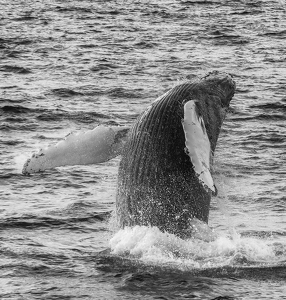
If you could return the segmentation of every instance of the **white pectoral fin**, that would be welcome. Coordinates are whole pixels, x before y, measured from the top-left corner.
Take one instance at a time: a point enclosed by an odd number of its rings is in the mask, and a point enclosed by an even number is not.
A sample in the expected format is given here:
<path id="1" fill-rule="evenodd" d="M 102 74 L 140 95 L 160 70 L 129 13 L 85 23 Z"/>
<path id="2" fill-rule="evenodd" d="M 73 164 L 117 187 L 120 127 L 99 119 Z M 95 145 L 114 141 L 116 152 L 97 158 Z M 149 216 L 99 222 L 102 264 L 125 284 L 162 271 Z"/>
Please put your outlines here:
<path id="1" fill-rule="evenodd" d="M 121 152 L 126 140 L 129 128 L 125 127 L 111 127 L 99 126 L 94 129 L 83 133 L 69 134 L 66 139 L 53 146 L 40 150 L 39 153 L 35 154 L 25 162 L 22 172 L 24 174 L 30 174 L 61 166 L 84 165 L 101 163 L 109 160 L 121 154 Z"/>
<path id="2" fill-rule="evenodd" d="M 190 158 L 193 165 L 194 170 L 204 187 L 210 189 L 214 193 L 216 193 L 216 189 L 210 171 L 210 167 L 211 149 L 209 140 L 204 123 L 203 119 L 197 112 L 195 100 L 189 100 L 184 106 L 184 118 L 182 123 L 185 135 L 185 139 L 186 151 Z"/>

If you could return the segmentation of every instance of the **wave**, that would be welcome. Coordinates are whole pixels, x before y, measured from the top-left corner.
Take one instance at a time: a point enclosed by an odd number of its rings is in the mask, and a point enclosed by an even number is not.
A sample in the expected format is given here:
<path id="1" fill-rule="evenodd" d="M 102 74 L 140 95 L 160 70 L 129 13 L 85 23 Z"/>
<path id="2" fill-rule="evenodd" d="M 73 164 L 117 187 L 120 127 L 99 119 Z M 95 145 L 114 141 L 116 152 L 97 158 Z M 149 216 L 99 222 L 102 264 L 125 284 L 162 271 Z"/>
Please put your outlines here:
<path id="1" fill-rule="evenodd" d="M 204 0 L 181 0 L 180 3 L 186 5 L 196 4 L 197 6 L 197 4 L 206 5 L 215 5 L 221 2 L 219 0 L 215 1 L 215 0 L 210 1 Z"/>
<path id="2" fill-rule="evenodd" d="M 136 98 L 140 98 L 141 96 L 140 90 L 131 90 L 120 87 L 116 87 L 118 88 L 112 88 L 105 91 L 105 95 L 106 94 L 113 98 L 126 98 L 131 99 Z M 142 90 L 141 91 L 142 93 Z"/>
<path id="3" fill-rule="evenodd" d="M 120 68 L 120 66 L 118 65 L 106 62 L 104 63 L 98 63 L 98 64 L 91 67 L 90 68 L 91 71 L 94 72 L 102 71 L 106 70 L 110 70 Z"/>
<path id="4" fill-rule="evenodd" d="M 72 6 L 72 5 L 68 7 L 64 6 L 56 6 L 55 9 L 56 11 L 63 12 L 73 12 L 90 13 L 94 13 L 95 11 L 95 10 L 91 8 L 76 6 Z"/>
<path id="5" fill-rule="evenodd" d="M 93 212 L 80 216 L 68 216 L 64 217 L 48 216 L 26 215 L 21 216 L 17 217 L 8 217 L 0 219 L 0 230 L 13 229 L 17 228 L 26 229 L 32 229 L 51 228 L 64 229 L 83 230 L 87 229 L 85 224 L 89 224 L 106 221 L 111 214 L 108 212 L 103 212 L 99 213 Z M 92 230 L 95 231 L 94 227 Z M 99 230 L 103 230 L 102 228 Z"/>
<path id="6" fill-rule="evenodd" d="M 61 109 L 55 109 L 33 108 L 26 107 L 19 105 L 3 105 L 0 109 L 7 117 L 2 120 L 3 122 L 0 126 L 1 130 L 33 130 L 37 128 L 38 124 L 30 124 L 31 120 L 28 116 L 32 115 L 32 117 L 42 121 L 59 121 L 67 119 L 69 120 L 73 120 L 85 123 L 90 123 L 97 122 L 103 119 L 111 119 L 111 116 L 102 113 L 90 111 L 69 111 Z M 21 124 L 21 127 L 13 125 L 16 122 L 21 123 L 26 122 L 29 124 Z M 25 118 L 14 117 L 15 114 L 20 115 L 25 115 Z M 12 114 L 12 119 L 10 118 Z"/>
<path id="7" fill-rule="evenodd" d="M 101 119 L 110 119 L 110 116 L 105 115 L 105 114 L 93 112 L 81 112 L 83 111 L 75 112 L 69 112 L 62 110 L 48 110 L 36 116 L 37 119 L 43 121 L 61 121 L 66 119 L 71 120 L 78 121 L 84 123 L 90 123 L 97 122 Z"/>
<path id="8" fill-rule="evenodd" d="M 214 30 L 207 34 L 206 38 L 211 39 L 213 39 L 215 45 L 225 45 L 246 44 L 250 42 L 250 41 L 249 37 L 241 36 L 243 35 L 238 35 L 234 33 L 226 33 L 219 30 Z"/>
<path id="9" fill-rule="evenodd" d="M 177 268 L 173 266 L 149 264 L 131 258 L 115 256 L 105 250 L 99 253 L 95 259 L 97 263 L 96 268 L 103 271 L 115 273 L 119 277 L 127 273 L 131 273 L 130 276 L 126 276 L 128 282 L 135 281 L 141 282 L 141 284 L 149 284 L 145 281 L 152 281 L 156 280 L 157 285 L 160 281 L 165 282 L 166 285 L 172 283 L 178 288 L 179 281 L 185 280 L 192 281 L 194 277 L 198 280 L 202 277 L 205 283 L 207 278 L 211 278 L 215 280 L 220 278 L 231 281 L 242 279 L 252 279 L 261 281 L 266 280 L 282 282 L 286 280 L 286 262 L 281 263 L 281 265 L 273 266 L 262 266 L 257 267 L 253 266 L 229 266 L 186 269 L 187 268 Z"/>
<path id="10" fill-rule="evenodd" d="M 286 105 L 282 103 L 278 102 L 273 102 L 275 103 L 266 103 L 254 105 L 250 105 L 249 108 L 251 109 L 256 108 L 254 109 L 269 110 L 278 110 L 276 111 L 286 112 Z"/>
<path id="11" fill-rule="evenodd" d="M 281 30 L 269 31 L 261 34 L 261 35 L 266 36 L 268 36 L 280 38 L 285 38 L 286 34 L 286 30 L 285 29 Z"/>
<path id="12" fill-rule="evenodd" d="M 10 50 L 9 52 L 10 54 L 10 51 L 15 54 L 19 54 L 24 52 L 25 51 L 21 51 L 12 49 L 14 47 L 12 46 L 25 45 L 29 45 L 33 43 L 34 43 L 34 41 L 30 39 L 22 37 L 7 37 L 3 38 L 0 38 L 0 48 Z"/>
<path id="13" fill-rule="evenodd" d="M 286 116 L 283 114 L 270 114 L 272 115 L 265 113 L 261 113 L 263 114 L 258 114 L 246 116 L 231 117 L 231 120 L 234 121 L 243 121 L 260 120 L 274 120 L 272 121 L 286 120 Z"/>
<path id="14" fill-rule="evenodd" d="M 1 110 L 6 113 L 26 113 L 32 111 L 32 110 L 26 107 L 18 105 L 13 105 L 15 106 L 9 105 L 5 105 L 1 107 Z"/>
<path id="15" fill-rule="evenodd" d="M 259 299 L 280 299 L 279 296 L 283 295 L 286 269 L 286 264 L 279 266 L 262 266 L 258 267 L 248 266 L 234 266 L 212 267 L 193 269 L 180 268 L 161 264 L 150 264 L 128 257 L 119 257 L 108 252 L 108 251 L 104 251 L 92 260 L 97 262 L 96 268 L 102 272 L 110 281 L 119 282 L 119 289 L 122 290 L 130 291 L 144 295 L 158 295 L 157 299 L 186 299 L 186 298 L 218 300 L 230 300 L 242 299 L 238 296 L 248 296 L 252 299 L 251 295 L 261 291 L 265 295 L 265 291 L 269 291 L 265 297 L 259 297 Z M 275 288 L 270 289 L 272 283 Z M 271 295 L 275 297 L 266 297 Z"/>
<path id="16" fill-rule="evenodd" d="M 38 127 L 38 125 L 34 123 L 26 124 L 17 124 L 15 125 L 10 123 L 10 121 L 8 122 L 1 122 L 0 125 L 0 130 L 5 131 L 33 131 L 37 129 Z"/>
<path id="17" fill-rule="evenodd" d="M 21 67 L 22 66 L 10 65 L 3 65 L 1 66 L 0 67 L 0 72 L 16 73 L 21 74 L 28 74 L 32 72 L 29 68 Z"/>
<path id="18" fill-rule="evenodd" d="M 85 95 L 82 93 L 71 89 L 65 88 L 57 88 L 55 89 L 51 89 L 51 90 L 56 96 L 65 97 L 70 97 L 80 95 Z"/>
<path id="19" fill-rule="evenodd" d="M 267 133 L 267 134 L 260 132 L 247 134 L 241 141 L 241 145 L 250 144 L 248 143 L 255 144 L 256 144 L 261 147 L 265 146 L 260 142 L 265 142 L 267 145 L 267 147 L 280 147 L 285 146 L 286 140 L 285 135 L 282 131 L 281 133 L 277 132 L 271 132 L 270 129 Z"/>

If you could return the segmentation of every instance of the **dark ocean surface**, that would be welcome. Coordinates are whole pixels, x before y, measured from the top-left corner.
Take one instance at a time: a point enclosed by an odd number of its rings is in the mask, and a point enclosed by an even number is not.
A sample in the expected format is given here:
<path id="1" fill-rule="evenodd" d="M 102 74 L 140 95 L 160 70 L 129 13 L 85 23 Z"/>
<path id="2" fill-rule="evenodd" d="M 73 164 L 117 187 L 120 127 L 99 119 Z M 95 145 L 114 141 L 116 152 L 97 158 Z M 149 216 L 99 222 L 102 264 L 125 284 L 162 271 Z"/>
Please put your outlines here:
<path id="1" fill-rule="evenodd" d="M 0 299 L 233 299 L 286 299 L 286 41 L 286 0 L 189 1 L 161 0 L 122 1 L 14 0 L 1 0 L 0 5 L 0 219 Z M 220 194 L 212 200 L 209 224 L 217 237 L 212 241 L 197 239 L 183 240 L 154 228 L 138 227 L 118 231 L 114 224 L 114 213 L 118 158 L 97 166 L 63 167 L 30 176 L 21 175 L 21 169 L 26 159 L 39 149 L 54 144 L 71 132 L 93 129 L 97 124 L 130 126 L 134 120 L 153 100 L 178 83 L 203 75 L 213 69 L 231 73 L 237 85 L 237 91 L 231 103 L 231 110 L 224 123 L 215 155 L 214 178 Z"/>

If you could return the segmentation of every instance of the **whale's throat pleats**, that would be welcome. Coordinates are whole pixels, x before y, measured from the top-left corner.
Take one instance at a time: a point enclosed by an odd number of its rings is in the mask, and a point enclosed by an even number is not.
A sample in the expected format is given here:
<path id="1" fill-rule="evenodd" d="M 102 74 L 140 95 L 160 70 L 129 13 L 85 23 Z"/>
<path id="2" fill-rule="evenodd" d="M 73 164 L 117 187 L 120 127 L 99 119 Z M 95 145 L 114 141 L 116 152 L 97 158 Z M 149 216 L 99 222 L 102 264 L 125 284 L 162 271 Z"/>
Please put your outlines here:
<path id="1" fill-rule="evenodd" d="M 161 229 L 178 234 L 177 230 L 183 231 L 187 228 L 188 221 L 194 217 L 204 221 L 208 220 L 208 210 L 210 199 L 210 193 L 200 184 L 189 156 L 185 153 L 185 135 L 182 123 L 184 116 L 184 103 L 192 97 L 191 93 L 195 84 L 186 83 L 174 88 L 156 101 L 140 116 L 130 131 L 119 169 L 117 203 L 117 215 L 121 226 L 140 224 L 157 226 Z"/>

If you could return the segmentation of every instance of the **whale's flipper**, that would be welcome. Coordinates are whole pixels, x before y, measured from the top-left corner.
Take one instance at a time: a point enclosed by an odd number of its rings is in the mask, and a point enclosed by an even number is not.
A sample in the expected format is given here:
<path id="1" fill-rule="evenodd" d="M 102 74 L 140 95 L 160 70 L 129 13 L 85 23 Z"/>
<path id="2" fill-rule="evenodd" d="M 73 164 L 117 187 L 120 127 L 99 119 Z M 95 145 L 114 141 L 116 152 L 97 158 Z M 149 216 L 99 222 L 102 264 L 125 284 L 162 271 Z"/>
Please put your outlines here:
<path id="1" fill-rule="evenodd" d="M 41 149 L 38 153 L 33 155 L 24 165 L 22 172 L 24 174 L 29 174 L 61 166 L 70 165 L 84 165 L 100 163 L 107 161 L 121 154 L 121 152 L 126 140 L 129 128 L 125 127 L 111 127 L 99 126 L 94 129 L 83 133 L 70 134 L 62 141 L 55 145 L 45 149 Z"/>
<path id="2" fill-rule="evenodd" d="M 212 156 L 211 151 L 210 142 L 208 137 L 203 119 L 198 113 L 195 100 L 191 100 L 186 102 L 184 106 L 184 118 L 182 121 L 185 137 L 186 152 L 189 156 L 193 165 L 193 167 L 198 177 L 204 186 L 208 188 L 215 194 L 216 190 L 210 171 L 210 165 Z"/>

